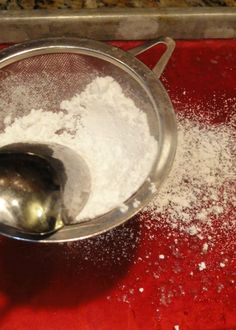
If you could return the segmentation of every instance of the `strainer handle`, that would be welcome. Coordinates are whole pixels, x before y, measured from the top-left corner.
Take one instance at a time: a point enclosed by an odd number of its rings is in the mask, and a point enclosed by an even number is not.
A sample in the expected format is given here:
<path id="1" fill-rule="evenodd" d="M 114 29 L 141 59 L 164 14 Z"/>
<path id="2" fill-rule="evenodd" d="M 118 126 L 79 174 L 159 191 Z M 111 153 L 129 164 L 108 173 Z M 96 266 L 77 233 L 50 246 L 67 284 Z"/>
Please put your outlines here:
<path id="1" fill-rule="evenodd" d="M 155 40 L 149 41 L 140 46 L 134 48 L 128 51 L 130 53 L 135 56 L 136 56 L 161 43 L 165 44 L 166 45 L 166 49 L 164 53 L 156 64 L 153 70 L 159 79 L 164 70 L 174 50 L 175 46 L 175 42 L 172 38 L 168 37 L 159 37 L 159 38 Z"/>

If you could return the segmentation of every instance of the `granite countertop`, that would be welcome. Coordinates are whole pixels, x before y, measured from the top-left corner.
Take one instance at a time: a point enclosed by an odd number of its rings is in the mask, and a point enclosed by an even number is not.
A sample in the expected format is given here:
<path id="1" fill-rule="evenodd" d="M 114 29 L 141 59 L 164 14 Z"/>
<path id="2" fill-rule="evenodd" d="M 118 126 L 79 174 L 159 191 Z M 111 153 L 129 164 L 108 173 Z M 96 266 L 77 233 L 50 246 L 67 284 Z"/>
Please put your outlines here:
<path id="1" fill-rule="evenodd" d="M 205 6 L 212 7 L 221 6 L 236 7 L 236 0 L 0 0 L 0 10 L 31 9 L 73 9 L 90 8 L 92 9 L 106 7 L 117 7 L 142 8 L 149 8 L 172 7 L 190 7 Z"/>

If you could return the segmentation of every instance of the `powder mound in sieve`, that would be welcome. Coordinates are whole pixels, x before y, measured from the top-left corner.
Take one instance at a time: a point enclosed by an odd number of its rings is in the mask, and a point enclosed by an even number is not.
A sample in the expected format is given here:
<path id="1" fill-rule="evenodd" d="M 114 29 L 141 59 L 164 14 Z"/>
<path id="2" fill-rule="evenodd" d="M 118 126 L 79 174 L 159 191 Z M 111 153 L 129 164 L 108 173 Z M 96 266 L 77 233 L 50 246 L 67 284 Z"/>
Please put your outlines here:
<path id="1" fill-rule="evenodd" d="M 90 170 L 92 187 L 90 196 L 87 204 L 76 219 L 78 221 L 93 218 L 101 215 L 120 205 L 132 195 L 142 184 L 148 175 L 155 159 L 157 151 L 157 142 L 150 133 L 146 114 L 137 107 L 131 98 L 125 96 L 120 85 L 111 77 L 97 77 L 79 94 L 74 95 L 71 99 L 62 101 L 59 112 L 54 113 L 47 109 L 33 110 L 28 114 L 14 120 L 9 126 L 9 117 L 5 118 L 6 127 L 0 137 L 1 145 L 17 142 L 47 142 L 64 144 L 79 153 L 86 161 Z"/>

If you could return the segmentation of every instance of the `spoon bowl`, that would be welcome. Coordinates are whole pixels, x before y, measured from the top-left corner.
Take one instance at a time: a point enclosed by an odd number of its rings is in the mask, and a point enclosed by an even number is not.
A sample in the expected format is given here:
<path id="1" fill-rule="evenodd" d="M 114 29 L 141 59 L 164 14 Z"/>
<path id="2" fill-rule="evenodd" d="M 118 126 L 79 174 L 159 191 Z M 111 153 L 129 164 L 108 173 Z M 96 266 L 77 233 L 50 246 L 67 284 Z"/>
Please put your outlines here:
<path id="1" fill-rule="evenodd" d="M 88 199 L 90 192 L 90 175 L 89 170 L 84 160 L 76 153 L 69 148 L 58 144 L 20 143 L 6 145 L 0 149 L 0 232 L 5 235 L 12 236 L 16 238 L 23 233 L 24 234 L 37 236 L 48 235 L 62 228 L 66 224 L 74 223 L 76 217 L 85 205 Z"/>

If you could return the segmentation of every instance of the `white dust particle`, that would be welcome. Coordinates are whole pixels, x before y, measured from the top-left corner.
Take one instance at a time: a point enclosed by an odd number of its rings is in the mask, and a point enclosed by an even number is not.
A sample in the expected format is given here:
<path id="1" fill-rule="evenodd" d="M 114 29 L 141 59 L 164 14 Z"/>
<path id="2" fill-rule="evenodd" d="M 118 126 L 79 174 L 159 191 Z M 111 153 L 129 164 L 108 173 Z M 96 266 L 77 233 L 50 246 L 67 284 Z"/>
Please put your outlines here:
<path id="1" fill-rule="evenodd" d="M 161 260 L 165 259 L 165 255 L 161 254 L 159 255 L 159 259 L 163 259 Z"/>
<path id="2" fill-rule="evenodd" d="M 192 225 L 185 230 L 192 236 L 197 234 L 198 232 L 198 228 L 194 225 Z"/>
<path id="3" fill-rule="evenodd" d="M 208 243 L 204 243 L 202 247 L 202 252 L 205 253 L 208 251 Z"/>
<path id="4" fill-rule="evenodd" d="M 139 290 L 140 293 L 143 293 L 144 292 L 144 288 L 140 287 Z"/>
<path id="5" fill-rule="evenodd" d="M 200 262 L 198 265 L 199 271 L 201 271 L 205 269 L 206 269 L 206 265 L 205 262 Z"/>

